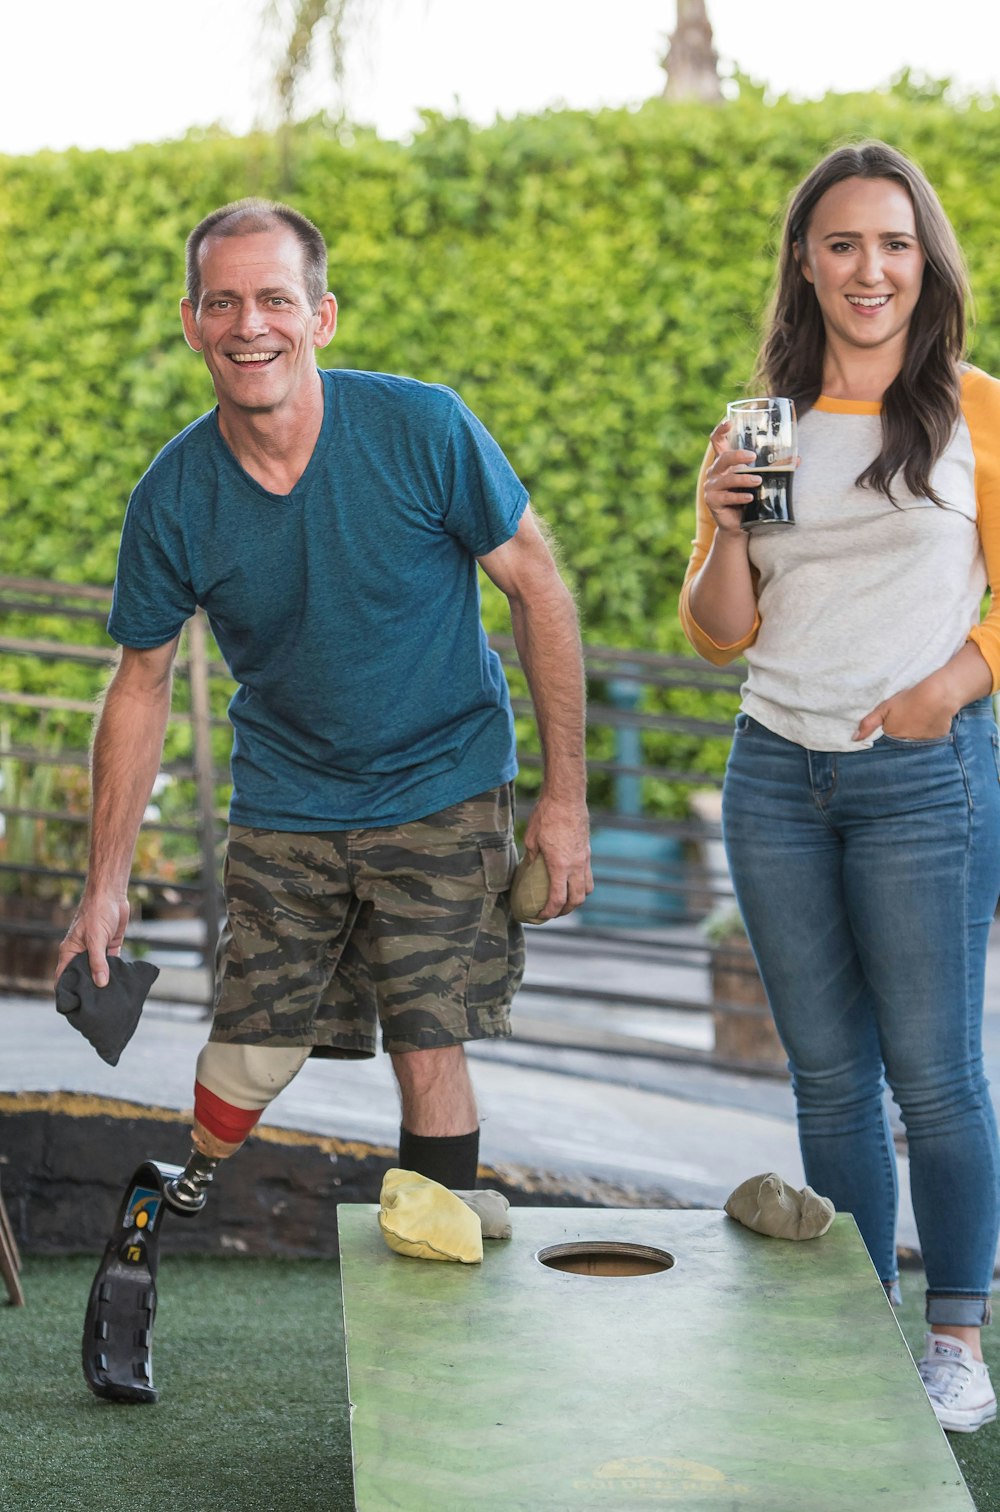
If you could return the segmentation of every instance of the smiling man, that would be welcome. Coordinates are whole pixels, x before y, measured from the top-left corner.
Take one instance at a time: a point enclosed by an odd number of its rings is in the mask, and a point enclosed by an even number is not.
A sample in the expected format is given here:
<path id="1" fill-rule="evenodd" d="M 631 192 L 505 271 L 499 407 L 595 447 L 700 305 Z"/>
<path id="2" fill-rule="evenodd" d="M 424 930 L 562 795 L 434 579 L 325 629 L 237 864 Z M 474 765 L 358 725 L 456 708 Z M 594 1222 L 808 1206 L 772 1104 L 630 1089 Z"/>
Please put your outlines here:
<path id="1" fill-rule="evenodd" d="M 571 912 L 592 888 L 585 795 L 583 677 L 575 609 L 521 485 L 492 437 L 452 390 L 390 375 L 316 368 L 316 352 L 334 338 L 338 306 L 326 287 L 326 248 L 318 229 L 290 207 L 250 200 L 220 208 L 189 236 L 183 334 L 210 370 L 218 403 L 165 446 L 134 490 L 124 524 L 109 632 L 124 648 L 94 733 L 92 851 L 82 904 L 64 943 L 59 969 L 85 951 L 96 986 L 108 983 L 107 957 L 119 954 L 128 921 L 127 886 L 137 832 L 159 766 L 179 634 L 187 618 L 202 605 L 234 679 L 232 793 L 225 883 L 228 920 L 220 950 L 213 1029 L 197 1064 L 192 1159 L 165 1196 L 176 1209 L 198 1211 L 218 1161 L 237 1150 L 265 1108 L 310 1056 L 371 1057 L 379 1028 L 402 1095 L 399 1164 L 459 1189 L 476 1185 L 479 1118 L 462 1048 L 467 1040 L 509 1034 L 508 1008 L 523 971 L 523 940 L 507 897 L 515 862 L 511 786 L 516 767 L 510 700 L 501 667 L 481 627 L 477 563 L 509 599 L 515 639 L 535 704 L 545 759 L 544 784 L 526 832 L 525 851 L 543 856 L 551 882 L 544 918 Z"/>

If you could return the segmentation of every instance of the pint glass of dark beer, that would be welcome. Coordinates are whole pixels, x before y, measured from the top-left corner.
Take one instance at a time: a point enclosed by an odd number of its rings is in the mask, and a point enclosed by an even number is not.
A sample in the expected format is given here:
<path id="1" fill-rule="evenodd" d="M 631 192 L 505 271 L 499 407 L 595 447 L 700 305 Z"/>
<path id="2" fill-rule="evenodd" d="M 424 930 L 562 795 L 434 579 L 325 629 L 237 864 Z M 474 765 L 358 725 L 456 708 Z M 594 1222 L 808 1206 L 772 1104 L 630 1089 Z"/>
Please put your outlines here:
<path id="1" fill-rule="evenodd" d="M 731 449 L 754 452 L 756 461 L 741 465 L 741 470 L 760 475 L 761 485 L 748 490 L 754 497 L 743 508 L 741 523 L 744 529 L 791 525 L 794 521 L 792 501 L 792 486 L 797 457 L 796 419 L 794 402 L 788 399 L 760 397 L 732 402 L 726 407 L 730 430 L 729 440 Z"/>

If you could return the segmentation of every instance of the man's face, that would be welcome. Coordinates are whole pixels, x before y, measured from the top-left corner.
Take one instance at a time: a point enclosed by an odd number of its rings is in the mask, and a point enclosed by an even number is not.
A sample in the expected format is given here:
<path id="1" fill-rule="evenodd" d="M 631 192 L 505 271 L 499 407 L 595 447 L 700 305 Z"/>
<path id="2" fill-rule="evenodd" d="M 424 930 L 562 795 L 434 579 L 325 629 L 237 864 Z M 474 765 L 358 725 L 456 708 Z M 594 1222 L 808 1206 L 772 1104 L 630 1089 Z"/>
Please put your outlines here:
<path id="1" fill-rule="evenodd" d="M 252 413 L 274 413 L 292 407 L 316 384 L 315 350 L 331 341 L 336 325 L 336 303 L 331 294 L 325 295 L 318 311 L 311 309 L 305 288 L 302 247 L 291 229 L 285 227 L 241 236 L 207 237 L 200 251 L 201 292 L 196 308 L 188 298 L 181 301 L 182 320 L 187 343 L 205 357 L 221 408 Z"/>

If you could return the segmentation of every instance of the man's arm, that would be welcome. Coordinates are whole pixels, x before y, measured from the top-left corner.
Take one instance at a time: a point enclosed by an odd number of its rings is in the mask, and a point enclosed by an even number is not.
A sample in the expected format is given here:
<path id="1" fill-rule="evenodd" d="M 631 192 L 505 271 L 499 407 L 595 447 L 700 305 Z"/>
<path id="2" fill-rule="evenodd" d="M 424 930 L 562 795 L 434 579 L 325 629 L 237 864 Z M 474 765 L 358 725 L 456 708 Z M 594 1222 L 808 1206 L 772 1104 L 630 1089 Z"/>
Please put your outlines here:
<path id="1" fill-rule="evenodd" d="M 95 730 L 91 760 L 91 834 L 88 873 L 80 907 L 60 950 L 56 973 L 58 977 L 75 954 L 87 950 L 94 984 L 105 986 L 109 978 L 106 955 L 119 955 L 129 917 L 127 886 L 139 828 L 158 771 L 171 698 L 172 667 L 179 636 L 152 651 L 123 648 L 120 662 L 107 689 Z"/>
<path id="2" fill-rule="evenodd" d="M 550 879 L 550 895 L 540 917 L 549 918 L 573 911 L 593 889 L 586 801 L 585 729 L 585 691 L 582 651 L 575 604 L 560 576 L 549 545 L 530 509 L 526 509 L 514 537 L 479 559 L 480 565 L 509 601 L 515 643 L 533 701 L 542 747 L 544 764 L 542 789 L 525 833 L 525 850 L 530 857 L 541 851 Z"/>

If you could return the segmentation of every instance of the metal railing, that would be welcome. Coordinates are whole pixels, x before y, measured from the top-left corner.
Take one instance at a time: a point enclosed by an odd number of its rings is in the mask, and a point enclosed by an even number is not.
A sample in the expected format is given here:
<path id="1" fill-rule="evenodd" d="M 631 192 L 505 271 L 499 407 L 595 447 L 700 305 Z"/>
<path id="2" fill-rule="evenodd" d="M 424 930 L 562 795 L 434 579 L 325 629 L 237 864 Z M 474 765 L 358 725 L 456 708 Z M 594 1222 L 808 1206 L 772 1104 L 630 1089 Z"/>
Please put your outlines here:
<path id="1" fill-rule="evenodd" d="M 591 780 L 595 894 L 577 915 L 575 928 L 530 931 L 529 974 L 521 993 L 539 1000 L 605 1005 L 609 1024 L 603 1048 L 637 1048 L 635 1033 L 617 1043 L 613 1025 L 618 1010 L 698 1015 L 745 1009 L 706 998 L 705 983 L 711 950 L 696 923 L 730 892 L 714 805 L 738 699 L 739 673 L 694 659 L 588 644 L 588 768 Z M 89 724 L 116 655 L 103 630 L 111 598 L 107 588 L 0 577 L 0 817 L 0 989 L 30 991 L 48 985 L 53 943 L 62 938 L 84 875 L 87 825 L 85 793 Z M 146 814 L 131 887 L 142 903 L 127 936 L 132 946 L 195 965 L 164 972 L 176 1000 L 207 1001 L 221 912 L 219 877 L 225 830 L 230 727 L 223 710 L 233 686 L 200 611 L 185 628 L 175 667 L 175 689 L 159 786 L 173 800 Z M 511 636 L 491 638 L 508 674 L 519 732 L 518 816 L 522 823 L 530 815 L 541 764 L 531 707 Z M 629 982 L 639 966 L 656 967 L 662 983 L 651 990 Z M 713 1061 L 713 1053 L 662 1043 L 659 1053 Z M 568 971 L 568 964 L 601 960 L 604 976 Z M 531 1037 L 544 1042 L 545 1029 L 536 1025 Z M 643 1047 L 658 1054 L 655 1037 Z"/>

